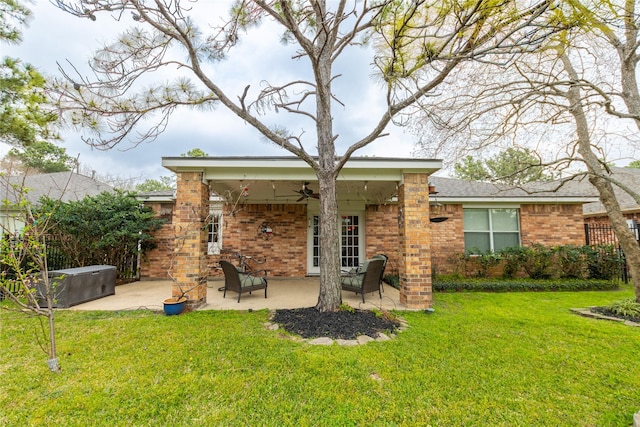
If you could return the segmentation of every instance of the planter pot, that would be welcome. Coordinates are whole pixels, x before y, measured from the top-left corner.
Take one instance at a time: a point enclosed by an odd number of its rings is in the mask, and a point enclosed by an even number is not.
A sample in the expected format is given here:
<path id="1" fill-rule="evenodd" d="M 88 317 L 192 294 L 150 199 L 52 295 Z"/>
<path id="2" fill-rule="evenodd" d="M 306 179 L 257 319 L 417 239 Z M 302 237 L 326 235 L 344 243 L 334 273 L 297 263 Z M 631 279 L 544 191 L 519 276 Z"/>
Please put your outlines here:
<path id="1" fill-rule="evenodd" d="M 182 313 L 185 309 L 187 300 L 185 297 L 179 298 L 172 297 L 164 300 L 164 311 L 166 315 L 177 315 Z"/>

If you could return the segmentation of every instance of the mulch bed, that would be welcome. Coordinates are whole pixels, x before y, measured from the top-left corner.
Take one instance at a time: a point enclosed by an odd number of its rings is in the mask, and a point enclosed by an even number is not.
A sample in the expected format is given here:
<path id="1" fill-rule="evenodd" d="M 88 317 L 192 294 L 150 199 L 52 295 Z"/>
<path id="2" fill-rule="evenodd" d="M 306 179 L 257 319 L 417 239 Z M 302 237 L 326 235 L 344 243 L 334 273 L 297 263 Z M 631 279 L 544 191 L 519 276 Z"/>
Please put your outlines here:
<path id="1" fill-rule="evenodd" d="M 613 312 L 604 307 L 592 307 L 590 310 L 595 313 L 601 314 L 607 316 L 629 321 L 640 324 L 640 317 L 626 316 L 621 315 Z"/>
<path id="2" fill-rule="evenodd" d="M 290 333 L 298 334 L 304 338 L 311 338 L 328 337 L 334 339 L 354 340 L 360 335 L 366 335 L 375 338 L 379 332 L 388 333 L 396 331 L 401 326 L 399 322 L 377 314 L 371 311 L 355 309 L 353 311 L 341 310 L 334 312 L 321 312 L 313 307 L 308 308 L 288 309 L 277 310 L 272 320 Z"/>

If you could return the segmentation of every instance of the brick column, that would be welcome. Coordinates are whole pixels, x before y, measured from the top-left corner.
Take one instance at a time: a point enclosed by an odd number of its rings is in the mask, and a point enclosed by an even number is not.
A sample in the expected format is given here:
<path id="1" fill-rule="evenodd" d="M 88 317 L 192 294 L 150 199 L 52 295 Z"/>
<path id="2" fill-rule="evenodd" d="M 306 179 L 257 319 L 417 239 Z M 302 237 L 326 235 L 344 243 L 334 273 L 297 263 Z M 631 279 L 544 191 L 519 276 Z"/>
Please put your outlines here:
<path id="1" fill-rule="evenodd" d="M 209 187 L 202 182 L 203 174 L 199 172 L 182 172 L 177 174 L 176 206 L 173 219 L 176 238 L 170 274 L 173 280 L 172 296 L 179 296 L 183 291 L 187 291 L 187 309 L 194 309 L 206 303 L 208 269 L 207 268 L 207 228 L 205 223 L 209 210 Z"/>
<path id="2" fill-rule="evenodd" d="M 400 301 L 410 309 L 424 309 L 432 307 L 431 254 L 431 237 L 429 215 L 429 200 L 428 181 L 429 175 L 420 173 L 405 173 L 403 177 L 403 183 L 399 186 L 398 201 L 398 216 L 400 260 L 399 266 L 400 286 Z"/>

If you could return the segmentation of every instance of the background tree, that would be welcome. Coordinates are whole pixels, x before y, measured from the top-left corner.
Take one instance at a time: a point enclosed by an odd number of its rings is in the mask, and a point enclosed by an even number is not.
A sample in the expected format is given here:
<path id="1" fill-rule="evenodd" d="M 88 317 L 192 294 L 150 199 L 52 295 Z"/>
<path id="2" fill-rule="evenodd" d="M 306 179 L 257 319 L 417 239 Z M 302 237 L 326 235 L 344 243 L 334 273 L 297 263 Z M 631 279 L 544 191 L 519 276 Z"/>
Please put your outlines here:
<path id="1" fill-rule="evenodd" d="M 36 141 L 20 149 L 16 148 L 12 148 L 6 155 L 6 160 L 12 162 L 17 162 L 25 173 L 49 173 L 69 171 L 75 167 L 75 159 L 67 154 L 64 148 L 46 141 Z"/>
<path id="2" fill-rule="evenodd" d="M 181 154 L 182 157 L 208 157 L 209 155 L 201 149 L 199 148 L 194 148 L 184 153 Z"/>
<path id="3" fill-rule="evenodd" d="M 490 174 L 485 166 L 484 161 L 476 158 L 474 156 L 468 155 L 454 165 L 454 176 L 457 178 L 469 181 L 490 181 Z"/>
<path id="4" fill-rule="evenodd" d="M 59 147 L 48 141 L 59 139 L 59 135 L 55 131 L 58 117 L 56 112 L 47 101 L 46 80 L 34 67 L 18 59 L 5 56 L 0 63 L 0 142 L 14 147 L 8 153 L 8 161 L 21 163 L 23 172 L 29 170 L 33 173 L 44 173 L 70 170 L 73 166 L 73 158 L 67 155 L 64 148 Z M 21 29 L 26 24 L 32 12 L 15 0 L 0 0 L 0 43 L 19 43 L 21 39 Z"/>
<path id="5" fill-rule="evenodd" d="M 308 0 L 304 1 L 235 1 L 230 17 L 219 25 L 209 22 L 199 25 L 198 4 L 173 1 L 55 0 L 60 8 L 77 16 L 97 20 L 99 14 L 108 14 L 117 18 L 132 17 L 136 24 L 115 42 L 99 51 L 90 63 L 92 80 L 73 70 L 62 70 L 66 78 L 54 87 L 62 109 L 73 124 L 84 126 L 92 136 L 88 141 L 95 146 L 110 148 L 136 133 L 139 137 L 134 143 L 153 140 L 164 130 L 171 114 L 177 107 L 209 108 L 220 104 L 277 146 L 304 160 L 314 171 L 318 179 L 321 229 L 320 290 L 317 306 L 322 311 L 337 310 L 341 304 L 338 215 L 336 180 L 341 169 L 355 152 L 384 136 L 385 129 L 399 113 L 419 103 L 433 92 L 460 64 L 498 52 L 505 55 L 539 43 L 555 28 L 544 17 L 550 3 L 542 1 L 526 6 L 516 1 L 489 2 L 484 0 L 439 2 L 386 0 L 377 2 Z M 266 21 L 281 32 L 285 50 L 291 53 L 294 64 L 283 63 L 282 82 L 249 81 L 239 93 L 230 87 L 222 87 L 208 66 L 232 55 L 244 32 L 258 27 Z M 377 48 L 371 59 L 383 99 L 372 127 L 355 140 L 342 141 L 334 120 L 334 106 L 349 112 L 348 103 L 359 97 L 339 92 L 337 64 L 369 40 Z M 160 72 L 167 69 L 175 78 L 172 82 L 148 84 L 149 71 Z M 303 130 L 297 134 L 287 128 L 285 117 L 293 117 Z M 149 128 L 139 129 L 153 113 L 160 117 Z M 370 78 L 371 69 L 358 78 Z M 205 35 L 205 28 L 214 28 L 214 32 Z"/>
<path id="6" fill-rule="evenodd" d="M 167 176 L 162 176 L 157 179 L 148 179 L 141 183 L 135 186 L 135 191 L 141 193 L 168 190 L 175 189 L 175 177 Z"/>
<path id="7" fill-rule="evenodd" d="M 17 147 L 26 147 L 34 143 L 51 138 L 58 138 L 52 128 L 57 119 L 57 113 L 51 109 L 47 109 L 47 100 L 45 90 L 45 79 L 35 68 L 17 59 L 4 56 L 0 63 L 0 142 Z M 30 10 L 14 0 L 0 0 L 0 43 L 19 43 L 21 39 L 21 29 L 27 22 L 30 15 Z"/>
<path id="8" fill-rule="evenodd" d="M 634 160 L 630 162 L 626 167 L 631 168 L 636 168 L 640 169 L 640 160 Z"/>
<path id="9" fill-rule="evenodd" d="M 541 164 L 541 160 L 527 148 L 521 148 L 511 147 L 483 161 L 476 159 L 472 156 L 468 156 L 454 166 L 454 175 L 458 178 L 466 180 L 484 181 L 488 181 L 510 185 L 521 185 L 529 182 L 544 181 L 548 181 L 553 179 L 552 173 L 546 170 Z"/>
<path id="10" fill-rule="evenodd" d="M 104 192 L 94 196 L 88 196 L 81 200 L 62 203 L 49 198 L 42 199 L 36 211 L 37 216 L 42 217 L 46 215 L 48 219 L 48 232 L 51 240 L 59 242 L 63 256 L 72 262 L 73 266 L 83 266 L 97 264 L 107 264 L 116 266 L 118 271 L 124 270 L 122 264 L 127 255 L 137 254 L 142 247 L 142 253 L 153 247 L 154 238 L 152 232 L 158 230 L 166 220 L 157 218 L 152 209 L 141 205 L 132 193 L 117 191 L 112 193 Z"/>

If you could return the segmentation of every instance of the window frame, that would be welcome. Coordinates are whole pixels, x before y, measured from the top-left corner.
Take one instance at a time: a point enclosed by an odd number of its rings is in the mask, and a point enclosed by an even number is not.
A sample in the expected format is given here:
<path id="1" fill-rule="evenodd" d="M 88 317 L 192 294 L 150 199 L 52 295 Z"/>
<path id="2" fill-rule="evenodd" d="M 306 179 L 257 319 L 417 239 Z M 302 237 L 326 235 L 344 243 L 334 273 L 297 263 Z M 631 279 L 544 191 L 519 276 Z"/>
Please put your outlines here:
<path id="1" fill-rule="evenodd" d="M 207 225 L 207 255 L 219 255 L 223 247 L 223 226 L 224 222 L 223 211 L 223 203 L 211 201 L 209 211 L 209 221 Z M 214 242 L 212 238 L 215 234 L 214 227 L 217 233 L 217 242 Z M 217 224 L 213 223 L 217 220 Z"/>
<path id="2" fill-rule="evenodd" d="M 489 246 L 488 251 L 492 253 L 496 252 L 495 245 L 495 235 L 504 234 L 517 234 L 517 248 L 522 246 L 520 205 L 506 205 L 486 206 L 463 205 L 463 236 L 465 247 L 465 252 L 470 253 L 474 253 L 473 248 L 467 248 L 467 233 L 476 233 L 486 235 L 489 237 Z M 487 211 L 488 217 L 488 230 L 471 230 L 467 229 L 467 225 L 465 219 L 465 211 L 470 209 Z M 494 218 L 493 211 L 497 211 L 500 210 L 513 210 L 516 214 L 516 230 L 496 230 L 494 226 Z M 485 252 L 485 249 L 477 248 L 480 253 Z"/>

